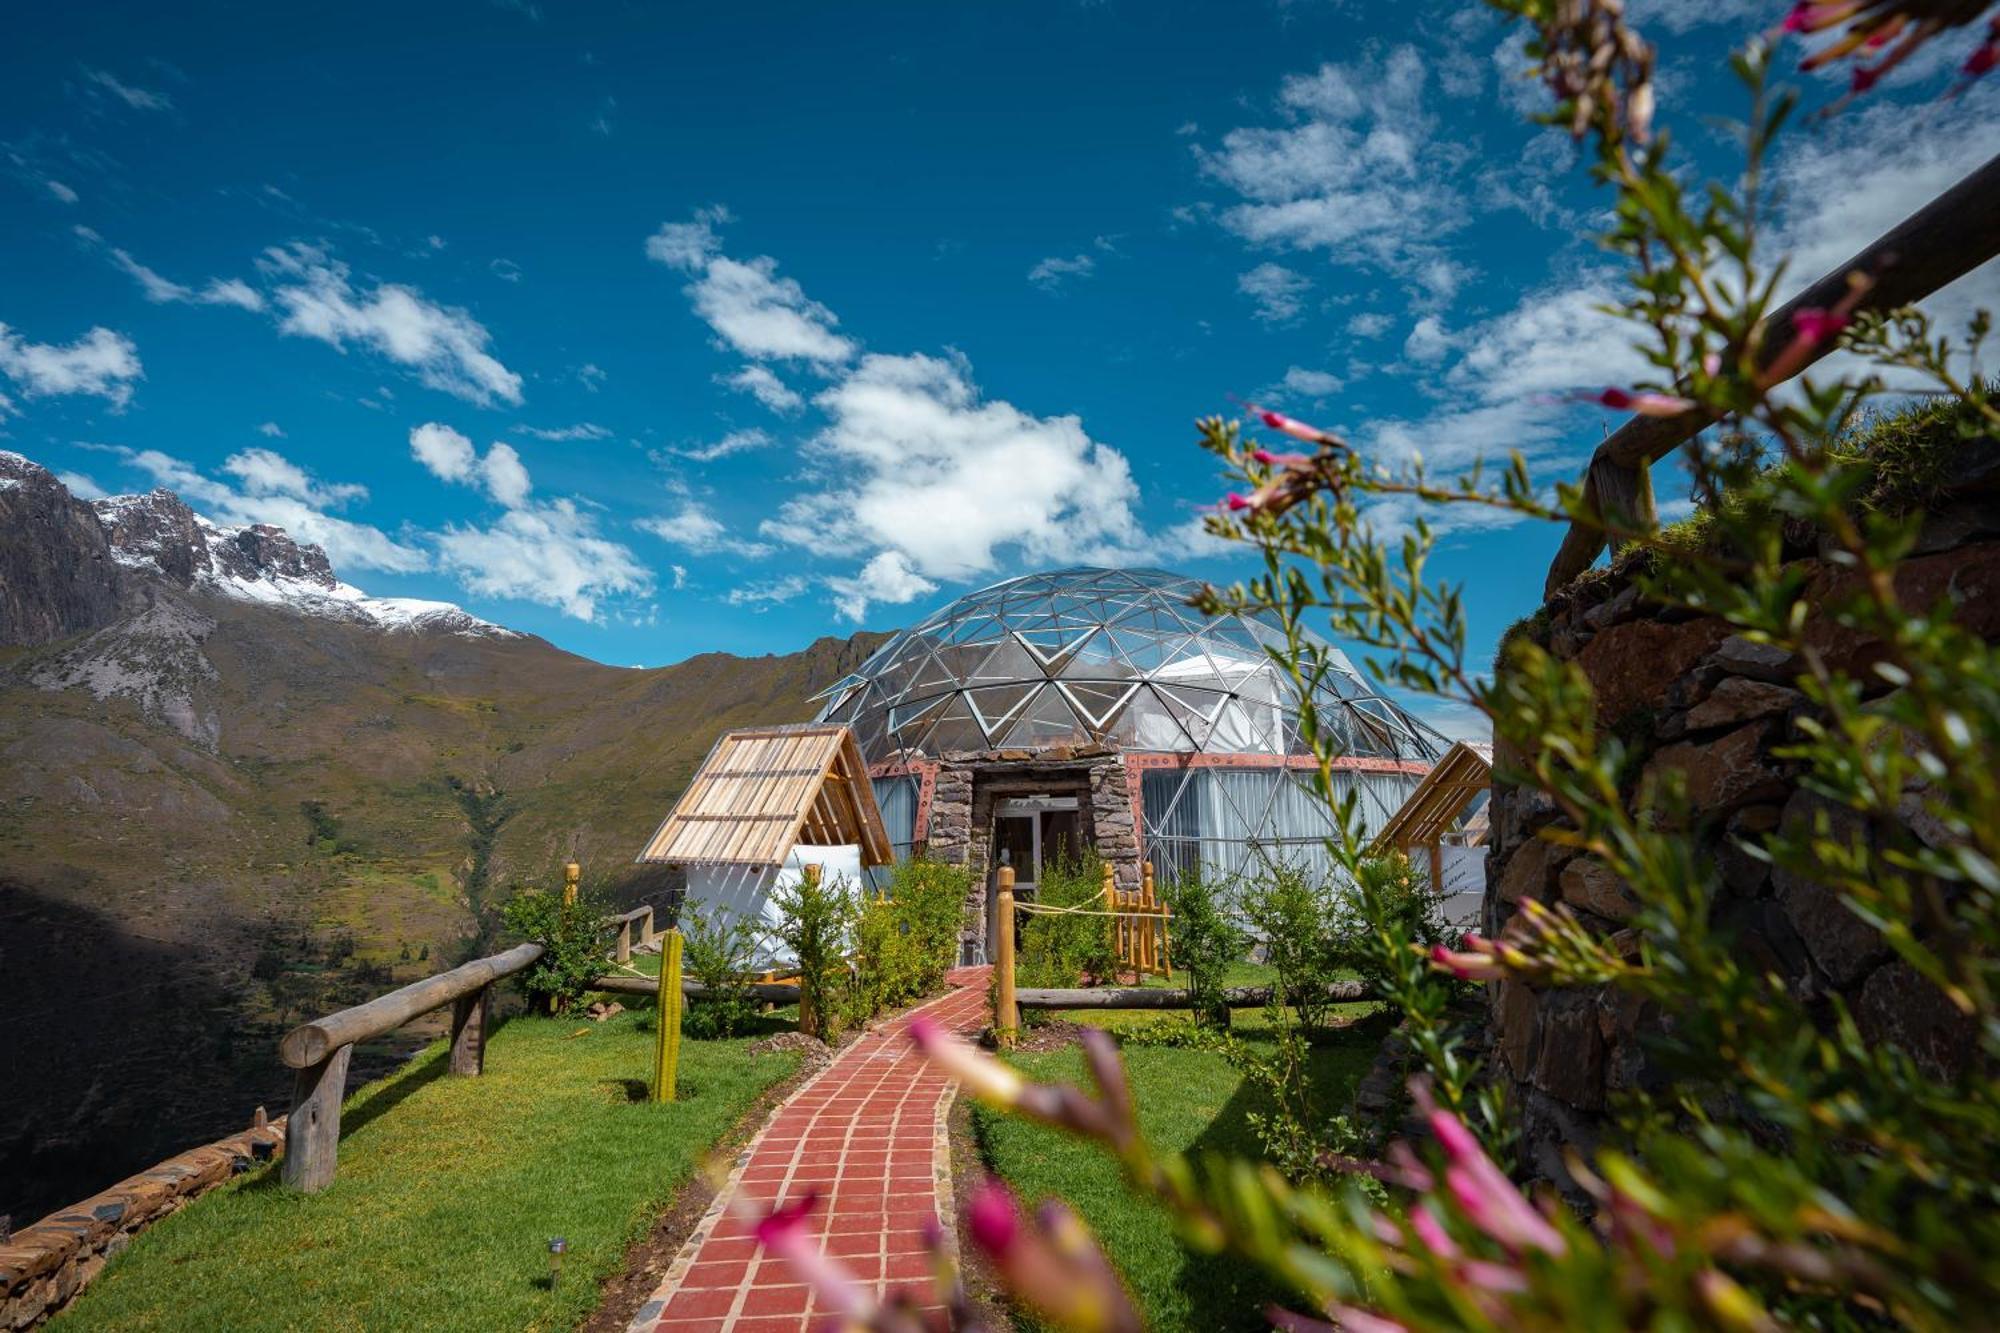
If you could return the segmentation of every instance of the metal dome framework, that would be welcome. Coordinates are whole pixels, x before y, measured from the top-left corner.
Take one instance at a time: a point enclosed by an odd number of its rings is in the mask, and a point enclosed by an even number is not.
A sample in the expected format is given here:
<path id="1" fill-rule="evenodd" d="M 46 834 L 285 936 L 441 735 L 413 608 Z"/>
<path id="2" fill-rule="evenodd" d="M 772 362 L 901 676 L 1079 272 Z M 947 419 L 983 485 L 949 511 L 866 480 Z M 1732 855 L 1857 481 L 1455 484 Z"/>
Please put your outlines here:
<path id="1" fill-rule="evenodd" d="M 1020 750 L 1097 743 L 1125 753 L 1148 847 L 1163 874 L 1202 862 L 1240 870 L 1247 856 L 1323 863 L 1322 841 L 1333 830 L 1324 806 L 1302 782 L 1315 763 L 1300 738 L 1296 686 L 1267 651 L 1286 642 L 1278 623 L 1253 614 L 1202 615 L 1187 604 L 1201 582 L 1165 571 L 1075 568 L 1020 576 L 958 599 L 894 636 L 858 669 L 822 692 L 819 721 L 849 724 L 871 766 L 894 840 L 906 846 L 915 837 L 915 793 L 899 792 L 895 772 L 957 752 Z M 1370 826 L 1387 818 L 1448 741 L 1369 687 L 1344 655 L 1328 647 L 1330 669 L 1315 691 L 1318 715 L 1343 752 L 1338 779 L 1360 783 Z"/>

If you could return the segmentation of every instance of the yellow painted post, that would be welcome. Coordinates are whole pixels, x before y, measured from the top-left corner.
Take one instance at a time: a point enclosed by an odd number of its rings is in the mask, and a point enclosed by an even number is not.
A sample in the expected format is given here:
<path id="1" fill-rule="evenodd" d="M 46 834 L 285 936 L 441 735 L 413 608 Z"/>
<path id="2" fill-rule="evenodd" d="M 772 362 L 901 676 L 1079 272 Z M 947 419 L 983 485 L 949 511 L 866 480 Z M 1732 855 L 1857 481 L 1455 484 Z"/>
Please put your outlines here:
<path id="1" fill-rule="evenodd" d="M 1158 899 L 1155 884 L 1155 871 L 1152 862 L 1143 863 L 1142 872 L 1147 894 L 1156 904 L 1157 926 L 1159 933 L 1157 967 L 1162 976 L 1171 976 L 1172 970 L 1170 956 L 1168 925 L 1170 913 L 1166 904 Z"/>
<path id="2" fill-rule="evenodd" d="M 565 866 L 564 877 L 563 901 L 565 906 L 572 906 L 576 902 L 580 877 L 580 865 L 572 861 Z"/>
<path id="3" fill-rule="evenodd" d="M 1113 866 L 1107 861 L 1102 867 L 1101 895 L 1105 911 L 1116 912 L 1120 911 L 1119 894 L 1115 887 Z M 1125 960 L 1126 946 L 1125 922 L 1123 916 L 1114 916 L 1111 920 L 1112 941 L 1115 961 L 1121 963 Z"/>
<path id="4" fill-rule="evenodd" d="M 1149 862 L 1142 863 L 1140 901 L 1142 909 L 1146 914 L 1141 923 L 1141 935 L 1140 964 L 1142 971 L 1150 974 L 1157 971 L 1157 919 L 1152 868 Z"/>
<path id="5" fill-rule="evenodd" d="M 656 1070 L 652 1100 L 657 1103 L 676 1100 L 677 1072 L 683 1011 L 682 974 L 683 936 L 676 927 L 667 932 L 663 940 L 661 977 L 656 1012 L 658 1027 Z"/>
<path id="6" fill-rule="evenodd" d="M 1014 871 L 1011 866 L 1002 866 L 997 873 L 997 935 L 995 957 L 997 992 L 994 1023 L 997 1040 L 1002 1047 L 1012 1047 L 1019 1027 L 1015 980 L 1015 944 Z"/>

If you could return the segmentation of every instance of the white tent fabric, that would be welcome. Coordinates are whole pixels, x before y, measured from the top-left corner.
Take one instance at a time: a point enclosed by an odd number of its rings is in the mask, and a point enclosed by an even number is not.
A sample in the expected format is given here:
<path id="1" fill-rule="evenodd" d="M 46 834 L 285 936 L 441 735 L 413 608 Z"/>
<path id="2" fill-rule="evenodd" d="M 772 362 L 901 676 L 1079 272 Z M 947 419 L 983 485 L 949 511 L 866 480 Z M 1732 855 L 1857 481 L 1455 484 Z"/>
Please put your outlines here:
<path id="1" fill-rule="evenodd" d="M 783 867 L 731 865 L 688 865 L 683 911 L 698 909 L 711 918 L 750 922 L 754 933 L 754 947 L 747 966 L 752 972 L 794 967 L 797 960 L 777 934 L 783 916 L 776 899 L 780 893 L 801 882 L 806 864 L 820 865 L 822 883 L 842 885 L 851 895 L 863 879 L 859 846 L 794 846 Z"/>

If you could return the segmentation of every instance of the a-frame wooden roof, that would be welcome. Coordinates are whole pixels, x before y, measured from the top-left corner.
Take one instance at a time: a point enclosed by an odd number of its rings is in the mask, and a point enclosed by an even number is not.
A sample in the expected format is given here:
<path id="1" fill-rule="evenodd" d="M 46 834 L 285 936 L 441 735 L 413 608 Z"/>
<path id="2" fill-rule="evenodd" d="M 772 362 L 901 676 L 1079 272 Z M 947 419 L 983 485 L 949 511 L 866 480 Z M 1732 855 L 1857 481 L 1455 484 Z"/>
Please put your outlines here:
<path id="1" fill-rule="evenodd" d="M 1492 752 L 1490 745 L 1459 741 L 1435 764 L 1374 839 L 1369 850 L 1379 852 L 1392 847 L 1404 849 L 1437 844 L 1473 801 L 1491 785 Z"/>
<path id="2" fill-rule="evenodd" d="M 712 865 L 781 866 L 797 843 L 812 846 L 859 845 L 865 866 L 887 865 L 894 859 L 864 762 L 849 729 L 842 725 L 806 724 L 734 730 L 719 738 L 677 803 L 637 859 L 642 862 Z"/>

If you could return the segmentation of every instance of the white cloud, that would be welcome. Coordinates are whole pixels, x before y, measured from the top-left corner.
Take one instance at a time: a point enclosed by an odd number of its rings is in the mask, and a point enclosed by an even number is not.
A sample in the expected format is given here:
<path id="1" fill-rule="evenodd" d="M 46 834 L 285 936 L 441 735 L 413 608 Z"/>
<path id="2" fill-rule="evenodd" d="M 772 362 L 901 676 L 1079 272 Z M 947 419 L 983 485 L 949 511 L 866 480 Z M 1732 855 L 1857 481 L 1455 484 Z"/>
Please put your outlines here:
<path id="1" fill-rule="evenodd" d="M 719 440 L 709 444 L 674 449 L 674 453 L 697 462 L 710 462 L 739 453 L 770 448 L 772 437 L 763 429 L 751 428 L 728 433 Z"/>
<path id="2" fill-rule="evenodd" d="M 791 388 L 770 369 L 761 365 L 749 365 L 732 375 L 719 377 L 719 381 L 736 390 L 750 394 L 769 410 L 782 415 L 794 414 L 802 409 L 805 401 L 802 395 Z"/>
<path id="3" fill-rule="evenodd" d="M 57 473 L 57 478 L 73 495 L 85 500 L 93 500 L 106 497 L 109 493 L 89 475 L 71 471 Z"/>
<path id="4" fill-rule="evenodd" d="M 108 253 L 113 263 L 138 283 L 146 300 L 156 304 L 170 303 L 228 305 L 254 312 L 264 310 L 265 301 L 262 295 L 239 278 L 213 279 L 198 290 L 169 279 L 133 258 L 128 252 L 120 248 L 111 248 Z M 97 235 L 86 228 L 78 228 L 78 234 L 95 240 Z"/>
<path id="5" fill-rule="evenodd" d="M 1310 288 L 1310 281 L 1294 271 L 1272 262 L 1265 262 L 1240 275 L 1237 284 L 1237 292 L 1252 299 L 1256 307 L 1255 316 L 1264 323 L 1277 324 L 1289 323 L 1302 313 L 1304 295 Z"/>
<path id="6" fill-rule="evenodd" d="M 515 429 L 520 433 L 539 440 L 553 442 L 570 442 L 586 440 L 599 440 L 609 438 L 613 432 L 603 426 L 588 422 L 560 428 L 539 428 L 520 424 Z"/>
<path id="7" fill-rule="evenodd" d="M 1040 260 L 1028 272 L 1028 279 L 1033 285 L 1046 292 L 1059 291 L 1069 279 L 1085 279 L 1094 273 L 1096 266 L 1094 258 L 1087 254 L 1080 254 L 1070 258 L 1050 257 Z"/>
<path id="8" fill-rule="evenodd" d="M 774 548 L 769 543 L 739 539 L 730 534 L 726 526 L 703 507 L 689 500 L 675 514 L 650 516 L 636 520 L 635 526 L 658 537 L 669 544 L 697 554 L 729 554 L 752 559 L 769 555 Z"/>
<path id="9" fill-rule="evenodd" d="M 98 95 L 112 99 L 133 110 L 150 111 L 164 111 L 172 108 L 173 103 L 167 95 L 125 83 L 106 70 L 85 68 L 82 72 L 88 90 Z"/>
<path id="10" fill-rule="evenodd" d="M 1438 300 L 1450 297 L 1438 284 L 1456 285 L 1457 269 L 1436 266 L 1441 237 L 1465 223 L 1462 203 L 1452 179 L 1468 157 L 1465 146 L 1437 135 L 1437 120 L 1425 109 L 1426 58 L 1413 46 L 1403 44 L 1384 55 L 1347 64 L 1325 63 L 1312 73 L 1285 77 L 1276 98 L 1282 125 L 1231 129 L 1216 146 L 1195 149 L 1203 172 L 1238 195 L 1240 202 L 1221 211 L 1223 225 L 1252 244 L 1326 252 L 1337 263 L 1378 267 L 1420 283 Z"/>
<path id="11" fill-rule="evenodd" d="M 26 398 L 78 394 L 102 397 L 121 409 L 130 399 L 134 382 L 144 375 L 134 343 L 124 335 L 102 327 L 93 327 L 77 341 L 64 345 L 29 342 L 0 322 L 0 372 L 12 380 Z"/>
<path id="12" fill-rule="evenodd" d="M 497 503 L 512 509 L 523 505 L 531 489 L 530 477 L 516 450 L 506 443 L 494 442 L 482 458 L 468 437 L 448 426 L 434 422 L 414 427 L 409 434 L 412 457 L 443 481 L 479 486 Z"/>
<path id="13" fill-rule="evenodd" d="M 686 587 L 688 579 L 688 570 L 682 565 L 675 564 L 669 566 L 672 577 L 672 587 L 676 590 L 680 590 Z"/>
<path id="14" fill-rule="evenodd" d="M 257 428 L 261 434 L 271 438 L 285 438 L 286 433 L 276 422 L 266 421 Z"/>
<path id="15" fill-rule="evenodd" d="M 1453 339 L 1436 315 L 1425 315 L 1416 322 L 1404 344 L 1404 356 L 1421 365 L 1434 365 L 1444 359 L 1453 346 Z"/>
<path id="16" fill-rule="evenodd" d="M 794 599 L 807 590 L 809 582 L 801 576 L 787 576 L 776 580 L 741 586 L 730 591 L 724 599 L 732 606 L 755 606 L 765 610 L 771 605 L 784 603 Z"/>
<path id="17" fill-rule="evenodd" d="M 765 255 L 739 261 L 722 254 L 713 227 L 729 218 L 725 210 L 713 209 L 698 213 L 693 222 L 664 224 L 646 243 L 648 257 L 692 275 L 687 291 L 697 312 L 726 344 L 752 360 L 799 360 L 826 369 L 851 359 L 855 343 L 833 331 L 838 320 L 830 309 L 809 298 L 796 280 L 777 276 L 777 260 Z"/>
<path id="18" fill-rule="evenodd" d="M 1373 312 L 1360 312 L 1350 317 L 1345 324 L 1346 332 L 1356 337 L 1373 339 L 1388 331 L 1394 323 L 1393 318 L 1385 313 Z"/>
<path id="19" fill-rule="evenodd" d="M 606 372 L 593 363 L 585 363 L 577 369 L 576 376 L 588 393 L 598 393 L 607 379 Z"/>
<path id="20" fill-rule="evenodd" d="M 348 266 L 313 247 L 297 245 L 267 249 L 258 266 L 275 281 L 272 297 L 283 312 L 279 327 L 282 333 L 317 339 L 344 350 L 350 344 L 366 347 L 415 372 L 424 384 L 483 406 L 497 399 L 517 406 L 522 400 L 521 379 L 488 351 L 492 336 L 468 311 L 431 302 L 415 289 L 398 284 L 380 284 L 364 291 L 353 284 Z"/>
<path id="21" fill-rule="evenodd" d="M 1280 386 L 1286 394 L 1316 400 L 1324 399 L 1340 391 L 1344 386 L 1344 382 L 1340 377 L 1329 372 L 1296 366 L 1287 369 Z"/>
<path id="22" fill-rule="evenodd" d="M 44 185 L 52 196 L 66 204 L 76 204 L 79 200 L 79 195 L 73 188 L 62 182 L 51 178 L 44 181 Z"/>
<path id="23" fill-rule="evenodd" d="M 624 545 L 598 535 L 594 519 L 569 499 L 564 498 L 523 508 L 509 509 L 491 527 L 448 526 L 434 538 L 442 565 L 472 593 L 524 600 L 555 607 L 575 619 L 596 620 L 600 601 L 608 596 L 645 594 L 652 588 L 652 575 Z"/>
<path id="24" fill-rule="evenodd" d="M 1006 548 L 1034 562 L 1104 559 L 1115 562 L 1144 544 L 1133 507 L 1138 495 L 1129 464 L 1119 451 L 1090 439 L 1076 416 L 1035 417 L 1004 401 L 982 401 L 965 359 L 871 354 L 846 378 L 816 399 L 831 421 L 810 447 L 828 478 L 826 488 L 789 499 L 763 527 L 765 536 L 822 550 L 850 549 L 900 553 L 902 568 L 928 579 L 958 579 L 990 571 Z M 859 586 L 849 596 L 849 614 L 861 612 Z"/>
<path id="25" fill-rule="evenodd" d="M 430 557 L 421 547 L 397 541 L 375 527 L 325 512 L 367 492 L 353 483 L 322 483 L 306 470 L 265 449 L 252 449 L 229 457 L 221 470 L 239 480 L 241 486 L 211 478 L 188 462 L 156 450 L 135 450 L 119 447 L 112 450 L 215 521 L 228 525 L 270 524 L 282 527 L 296 540 L 322 546 L 338 572 L 364 568 L 404 573 L 430 568 Z"/>
<path id="26" fill-rule="evenodd" d="M 844 618 L 857 622 L 862 619 L 871 603 L 901 605 L 937 590 L 938 585 L 915 572 L 906 556 L 901 551 L 883 551 L 870 560 L 857 575 L 851 578 L 836 577 L 828 579 L 828 586 L 835 595 L 835 606 Z"/>

